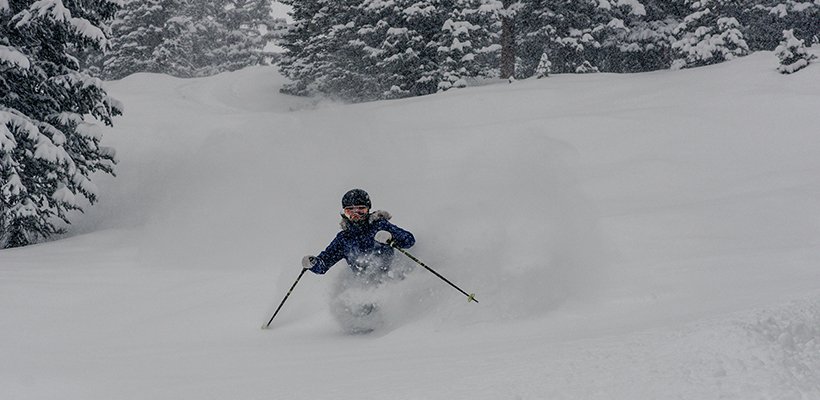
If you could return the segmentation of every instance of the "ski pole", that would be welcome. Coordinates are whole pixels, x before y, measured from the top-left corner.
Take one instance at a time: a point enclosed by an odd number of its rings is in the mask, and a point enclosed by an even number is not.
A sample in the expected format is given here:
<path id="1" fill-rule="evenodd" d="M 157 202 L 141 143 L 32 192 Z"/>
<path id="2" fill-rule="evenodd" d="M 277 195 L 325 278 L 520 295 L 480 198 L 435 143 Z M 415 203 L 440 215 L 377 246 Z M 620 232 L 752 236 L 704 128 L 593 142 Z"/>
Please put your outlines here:
<path id="1" fill-rule="evenodd" d="M 405 250 L 395 245 L 395 242 L 391 240 L 388 243 L 390 246 L 399 251 L 405 255 L 409 258 L 423 267 L 466 296 L 467 296 L 468 303 L 472 301 L 478 303 L 478 301 L 475 297 L 475 293 L 469 293 L 469 294 L 460 288 L 440 274 L 434 270 Z"/>
<path id="2" fill-rule="evenodd" d="M 307 270 L 306 268 L 303 268 L 301 272 L 281 302 L 271 318 L 267 324 L 262 326 L 262 329 L 269 329 L 269 327 L 275 317 L 279 312 L 290 295 L 300 280 Z"/>

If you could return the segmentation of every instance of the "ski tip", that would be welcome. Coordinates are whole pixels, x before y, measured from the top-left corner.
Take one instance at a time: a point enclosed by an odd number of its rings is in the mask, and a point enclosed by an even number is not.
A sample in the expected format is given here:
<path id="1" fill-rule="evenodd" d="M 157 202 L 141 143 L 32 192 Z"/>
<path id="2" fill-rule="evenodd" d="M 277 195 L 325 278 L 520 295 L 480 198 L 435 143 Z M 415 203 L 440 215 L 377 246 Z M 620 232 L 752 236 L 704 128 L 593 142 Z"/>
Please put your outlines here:
<path id="1" fill-rule="evenodd" d="M 265 325 L 263 325 L 262 324 L 261 329 L 264 330 L 270 329 L 269 326 Z"/>

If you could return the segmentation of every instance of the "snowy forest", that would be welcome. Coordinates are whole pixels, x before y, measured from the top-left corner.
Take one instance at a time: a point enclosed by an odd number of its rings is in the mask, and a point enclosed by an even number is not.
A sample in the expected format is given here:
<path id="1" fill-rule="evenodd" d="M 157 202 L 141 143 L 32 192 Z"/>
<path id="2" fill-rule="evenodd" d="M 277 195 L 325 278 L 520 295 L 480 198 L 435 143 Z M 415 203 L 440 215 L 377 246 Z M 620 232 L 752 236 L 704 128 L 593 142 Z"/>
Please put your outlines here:
<path id="1" fill-rule="evenodd" d="M 288 51 L 280 65 L 283 73 L 293 81 L 283 89 L 288 94 L 321 94 L 360 101 L 423 95 L 464 86 L 479 78 L 521 79 L 553 73 L 635 72 L 696 67 L 722 62 L 760 50 L 774 50 L 783 39 L 786 29 L 807 45 L 817 42 L 820 29 L 820 2 L 798 1 L 677 0 L 673 1 L 641 0 L 520 0 L 389 0 L 309 1 L 287 0 L 293 8 L 294 28 L 288 31 L 283 45 Z"/>
<path id="2" fill-rule="evenodd" d="M 425 95 L 476 84 L 485 79 L 515 79 L 598 72 L 625 73 L 698 67 L 737 58 L 759 50 L 775 50 L 782 61 L 778 69 L 785 74 L 799 71 L 814 58 L 805 49 L 820 40 L 820 0 L 574 0 L 282 0 L 292 8 L 290 25 L 274 18 L 268 0 L 97 0 L 78 2 L 0 0 L 0 207 L 1 247 L 21 247 L 63 232 L 71 214 L 97 201 L 93 173 L 115 173 L 116 152 L 101 143 L 102 128 L 123 112 L 124 106 L 105 92 L 102 80 L 116 80 L 141 71 L 181 77 L 201 77 L 273 61 L 290 81 L 281 87 L 283 93 L 359 102 Z M 263 49 L 273 41 L 286 50 L 283 54 L 269 54 Z"/>

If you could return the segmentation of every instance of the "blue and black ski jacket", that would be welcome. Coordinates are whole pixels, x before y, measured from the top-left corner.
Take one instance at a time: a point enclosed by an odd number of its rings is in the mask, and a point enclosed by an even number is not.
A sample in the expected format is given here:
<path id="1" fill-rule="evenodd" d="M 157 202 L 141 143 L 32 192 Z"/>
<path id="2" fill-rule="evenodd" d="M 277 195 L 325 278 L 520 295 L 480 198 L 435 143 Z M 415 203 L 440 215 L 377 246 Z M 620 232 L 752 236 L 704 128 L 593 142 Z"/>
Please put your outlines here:
<path id="1" fill-rule="evenodd" d="M 353 223 L 343 219 L 342 224 L 342 229 L 324 251 L 317 256 L 316 262 L 310 270 L 317 274 L 324 274 L 339 261 L 344 258 L 354 272 L 361 273 L 366 271 L 373 272 L 373 268 L 377 268 L 382 271 L 387 271 L 394 256 L 394 250 L 389 246 L 376 242 L 374 238 L 377 232 L 383 230 L 391 233 L 396 245 L 401 248 L 409 248 L 415 244 L 415 238 L 411 233 L 389 222 L 390 215 L 383 211 L 375 211 L 362 223 Z"/>

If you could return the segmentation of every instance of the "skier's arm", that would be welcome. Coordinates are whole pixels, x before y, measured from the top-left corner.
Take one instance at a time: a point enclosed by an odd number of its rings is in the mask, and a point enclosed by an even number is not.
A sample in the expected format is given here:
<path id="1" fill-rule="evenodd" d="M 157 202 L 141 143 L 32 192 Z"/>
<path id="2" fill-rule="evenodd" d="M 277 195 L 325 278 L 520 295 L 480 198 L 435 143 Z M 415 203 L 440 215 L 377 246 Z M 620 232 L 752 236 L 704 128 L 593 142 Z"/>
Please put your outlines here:
<path id="1" fill-rule="evenodd" d="M 343 258 L 344 258 L 343 244 L 339 234 L 316 258 L 316 261 L 314 265 L 310 270 L 317 274 L 325 274 L 329 269 Z"/>
<path id="2" fill-rule="evenodd" d="M 385 230 L 391 234 L 396 246 L 404 249 L 412 247 L 415 243 L 415 239 L 412 233 L 401 228 L 385 220 L 382 220 L 378 222 L 380 230 Z"/>

